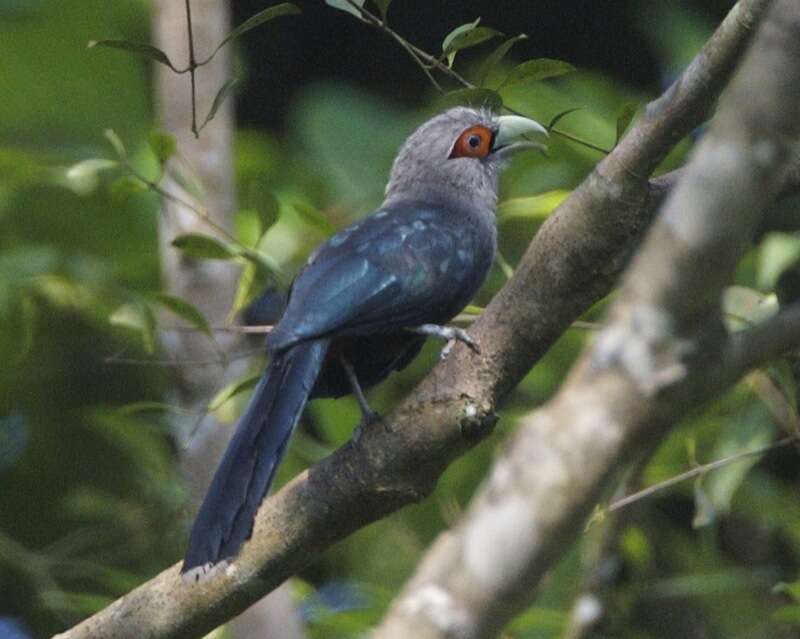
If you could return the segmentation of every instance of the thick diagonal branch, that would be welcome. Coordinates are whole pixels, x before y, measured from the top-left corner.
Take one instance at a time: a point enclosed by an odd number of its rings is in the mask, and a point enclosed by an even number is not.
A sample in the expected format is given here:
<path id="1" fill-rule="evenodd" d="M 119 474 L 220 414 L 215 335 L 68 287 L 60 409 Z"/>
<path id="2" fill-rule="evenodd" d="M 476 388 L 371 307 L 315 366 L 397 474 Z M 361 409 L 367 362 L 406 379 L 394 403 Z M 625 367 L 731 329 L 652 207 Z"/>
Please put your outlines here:
<path id="1" fill-rule="evenodd" d="M 532 601 L 541 578 L 582 530 L 585 516 L 614 473 L 636 451 L 639 455 L 652 451 L 665 431 L 686 413 L 721 392 L 752 367 L 800 342 L 797 309 L 788 311 L 763 328 L 731 339 L 723 331 L 719 308 L 721 292 L 749 244 L 762 211 L 783 186 L 800 137 L 800 6 L 794 0 L 777 0 L 726 96 L 709 134 L 704 138 L 626 275 L 620 296 L 610 312 L 610 321 L 573 370 L 557 397 L 525 420 L 456 528 L 440 536 L 374 636 L 381 639 L 400 637 L 477 639 L 495 636 L 509 619 Z"/>

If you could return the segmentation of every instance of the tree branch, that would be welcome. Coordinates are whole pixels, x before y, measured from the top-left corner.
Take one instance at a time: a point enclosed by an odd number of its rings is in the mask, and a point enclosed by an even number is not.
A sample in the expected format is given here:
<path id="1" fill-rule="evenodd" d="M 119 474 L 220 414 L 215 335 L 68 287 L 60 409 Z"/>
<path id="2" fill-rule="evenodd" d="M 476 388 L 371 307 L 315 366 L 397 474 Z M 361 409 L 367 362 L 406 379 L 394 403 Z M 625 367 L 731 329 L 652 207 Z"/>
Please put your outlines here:
<path id="1" fill-rule="evenodd" d="M 470 330 L 483 347 L 480 357 L 458 346 L 385 420 L 386 427 L 376 426 L 309 469 L 264 502 L 258 514 L 253 537 L 227 572 L 201 584 L 182 584 L 177 564 L 62 636 L 66 638 L 191 637 L 202 635 L 241 611 L 312 560 L 319 552 L 361 527 L 429 494 L 441 473 L 454 460 L 490 433 L 496 420 L 494 412 L 497 401 L 510 391 L 577 316 L 609 292 L 616 278 L 647 227 L 664 189 L 651 190 L 646 175 L 681 137 L 703 121 L 747 41 L 750 26 L 767 5 L 766 0 L 741 0 L 689 69 L 682 82 L 692 90 L 671 90 L 636 124 L 623 141 L 543 225 L 511 279 Z M 646 145 L 646 150 L 636 153 L 636 144 Z"/>
<path id="2" fill-rule="evenodd" d="M 381 639 L 398 637 L 471 639 L 493 636 L 533 599 L 539 581 L 579 533 L 583 520 L 618 468 L 634 455 L 648 455 L 673 423 L 735 382 L 752 366 L 762 363 L 800 340 L 800 324 L 794 308 L 770 322 L 776 343 L 768 342 L 766 329 L 756 329 L 727 343 L 720 316 L 720 294 L 751 239 L 762 210 L 781 189 L 800 134 L 800 93 L 800 7 L 792 0 L 777 0 L 729 91 L 709 134 L 704 138 L 627 273 L 619 297 L 610 311 L 610 323 L 581 359 L 554 400 L 527 417 L 457 526 L 437 539 L 374 636 Z M 646 162 L 648 142 L 629 156 Z"/>

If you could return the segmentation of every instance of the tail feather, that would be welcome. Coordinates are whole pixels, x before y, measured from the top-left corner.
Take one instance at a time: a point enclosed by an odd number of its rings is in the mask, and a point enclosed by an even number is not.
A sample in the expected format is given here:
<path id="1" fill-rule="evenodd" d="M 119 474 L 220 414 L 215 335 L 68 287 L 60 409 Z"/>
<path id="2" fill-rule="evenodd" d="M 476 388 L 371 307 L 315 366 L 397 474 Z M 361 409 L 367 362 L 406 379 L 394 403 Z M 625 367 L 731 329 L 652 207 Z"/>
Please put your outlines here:
<path id="1" fill-rule="evenodd" d="M 218 562 L 236 555 L 243 543 L 250 537 L 256 512 L 268 490 L 287 447 L 289 439 L 318 377 L 330 341 L 324 339 L 299 344 L 275 356 L 256 388 L 247 410 L 240 420 L 204 499 L 191 532 L 182 572 L 197 578 Z"/>

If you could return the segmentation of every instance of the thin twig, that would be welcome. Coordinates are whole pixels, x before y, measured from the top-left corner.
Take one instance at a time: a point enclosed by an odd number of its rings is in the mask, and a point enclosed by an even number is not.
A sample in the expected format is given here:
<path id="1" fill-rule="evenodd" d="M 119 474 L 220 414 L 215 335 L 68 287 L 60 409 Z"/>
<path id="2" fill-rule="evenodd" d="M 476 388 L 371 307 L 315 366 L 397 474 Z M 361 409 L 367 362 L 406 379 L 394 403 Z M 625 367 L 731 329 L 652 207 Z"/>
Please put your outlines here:
<path id="1" fill-rule="evenodd" d="M 143 366 L 164 367 L 199 366 L 214 365 L 227 366 L 232 360 L 249 358 L 263 354 L 263 349 L 253 349 L 246 351 L 238 352 L 223 358 L 184 360 L 167 360 L 132 358 L 128 358 L 116 356 L 109 356 L 104 359 L 104 363 L 109 364 Z"/>
<path id="2" fill-rule="evenodd" d="M 468 80 L 461 74 L 438 58 L 421 49 L 410 42 L 390 27 L 380 18 L 352 0 L 346 0 L 352 7 L 360 12 L 362 22 L 383 32 L 396 41 L 412 58 L 440 93 L 445 91 L 430 71 L 435 69 L 448 76 L 456 82 L 466 88 L 473 89 L 478 87 Z M 553 128 L 549 131 L 563 138 L 604 154 L 608 155 L 611 151 L 584 139 L 556 128 Z M 504 109 L 512 114 L 524 116 L 523 113 L 504 105 Z"/>
<path id="3" fill-rule="evenodd" d="M 763 447 L 739 453 L 704 464 L 695 467 L 683 473 L 636 492 L 613 502 L 604 510 L 608 513 L 613 512 L 660 491 L 687 480 L 750 457 L 762 455 L 770 451 L 796 443 L 799 438 L 795 435 L 791 435 Z"/>
<path id="4" fill-rule="evenodd" d="M 250 334 L 269 334 L 273 329 L 274 325 L 258 325 L 250 326 L 234 325 L 232 326 L 217 326 L 211 327 L 211 331 L 225 333 Z M 168 326 L 162 327 L 158 330 L 174 332 L 189 332 L 191 333 L 200 332 L 200 329 L 188 326 Z"/>
<path id="5" fill-rule="evenodd" d="M 197 125 L 196 85 L 196 73 L 197 65 L 195 56 L 193 30 L 190 0 L 185 0 L 188 34 L 189 58 L 189 65 L 188 70 L 190 74 L 191 82 L 191 93 L 192 121 L 191 130 L 195 137 L 199 139 L 199 131 Z"/>

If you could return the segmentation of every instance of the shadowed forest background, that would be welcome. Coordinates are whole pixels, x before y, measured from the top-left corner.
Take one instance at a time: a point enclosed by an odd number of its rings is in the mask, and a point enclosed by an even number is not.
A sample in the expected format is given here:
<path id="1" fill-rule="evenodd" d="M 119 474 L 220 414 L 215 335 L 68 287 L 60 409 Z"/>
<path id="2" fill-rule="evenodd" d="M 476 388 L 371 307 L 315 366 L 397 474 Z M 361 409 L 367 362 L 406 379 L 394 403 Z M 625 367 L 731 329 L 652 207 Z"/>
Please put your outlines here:
<path id="1" fill-rule="evenodd" d="M 182 445 L 172 432 L 176 418 L 190 431 L 203 415 L 180 413 L 172 369 L 158 347 L 149 353 L 149 334 L 108 318 L 130 303 L 151 305 L 161 287 L 157 226 L 162 200 L 150 190 L 133 187 L 120 170 L 68 172 L 80 160 L 115 157 L 103 131 L 111 128 L 124 143 L 134 167 L 149 175 L 160 170 L 152 149 L 154 122 L 152 62 L 129 53 L 85 46 L 103 37 L 151 42 L 149 3 L 133 0 L 0 0 L 0 376 L 0 639 L 50 636 L 98 610 L 181 557 L 194 510 L 177 463 Z M 298 0 L 302 14 L 270 22 L 233 43 L 237 129 L 233 147 L 237 194 L 236 232 L 248 238 L 271 206 L 275 218 L 258 247 L 290 276 L 329 233 L 377 207 L 395 151 L 416 125 L 442 106 L 436 92 L 418 66 L 389 37 L 320 2 Z M 591 637 L 735 637 L 794 637 L 800 623 L 799 607 L 800 507 L 796 448 L 783 446 L 676 485 L 627 507 L 610 544 L 601 512 L 549 577 L 535 606 L 514 621 L 505 634 L 518 639 L 564 637 L 571 608 L 582 591 L 601 581 L 607 607 L 605 619 Z M 658 3 L 649 1 L 434 2 L 394 0 L 391 27 L 424 50 L 438 54 L 445 34 L 475 18 L 509 36 L 527 33 L 494 71 L 495 87 L 516 61 L 548 57 L 572 63 L 578 71 L 552 80 L 508 86 L 503 101 L 546 123 L 561 111 L 581 107 L 560 121 L 560 129 L 607 150 L 615 144 L 621 113 L 656 96 L 691 59 L 733 3 L 712 0 Z M 309 637 L 357 637 L 378 621 L 432 539 L 459 515 L 515 421 L 554 393 L 602 312 L 603 302 L 562 338 L 503 405 L 496 433 L 448 470 L 431 498 L 357 532 L 290 581 L 295 602 Z M 757 379 L 749 378 L 674 430 L 637 479 L 641 486 L 653 485 L 701 464 L 768 444 L 782 435 L 780 413 L 796 417 L 795 383 L 788 363 L 782 360 Z M 505 176 L 498 220 L 501 259 L 475 304 L 483 307 L 502 285 L 544 218 L 585 177 L 602 153 L 561 137 L 552 137 L 548 158 L 531 152 L 518 159 Z M 731 322 L 754 323 L 775 301 L 781 274 L 800 257 L 796 201 L 789 200 L 771 215 L 758 244 L 742 263 L 727 301 Z M 360 417 L 354 399 L 315 401 L 303 419 L 275 484 L 279 486 L 347 440 Z M 368 394 L 375 408 L 383 413 L 412 389 L 437 358 L 440 344 L 429 344 L 418 361 Z M 247 392 L 207 400 L 217 419 L 232 425 L 247 400 Z M 496 42 L 459 52 L 456 67 L 471 77 Z M 234 25 L 265 8 L 260 0 L 235 0 Z M 693 141 L 685 140 L 660 169 L 680 166 Z M 262 300 L 259 319 L 275 317 L 280 296 Z M 256 355 L 246 360 L 249 374 L 259 371 L 264 362 Z M 168 332 L 175 316 L 165 314 L 155 335 Z M 256 354 L 263 336 L 252 336 L 248 348 Z M 267 284 L 280 293 L 286 282 L 275 278 Z"/>

